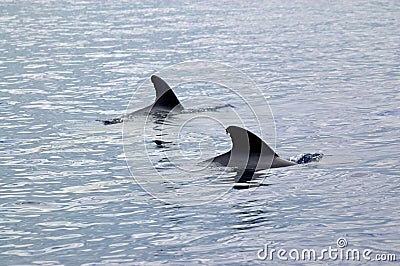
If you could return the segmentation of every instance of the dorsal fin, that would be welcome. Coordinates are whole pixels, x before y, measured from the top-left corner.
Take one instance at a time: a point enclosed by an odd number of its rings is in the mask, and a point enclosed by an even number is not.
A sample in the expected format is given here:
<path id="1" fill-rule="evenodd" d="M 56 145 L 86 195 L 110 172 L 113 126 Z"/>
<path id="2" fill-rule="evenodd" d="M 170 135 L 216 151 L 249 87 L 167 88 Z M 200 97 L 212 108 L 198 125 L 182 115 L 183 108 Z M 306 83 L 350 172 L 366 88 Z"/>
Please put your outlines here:
<path id="1" fill-rule="evenodd" d="M 230 135 L 233 144 L 232 148 L 230 152 L 230 157 L 228 165 L 233 165 L 241 169 L 264 169 L 288 166 L 296 164 L 295 163 L 282 159 L 276 154 L 274 150 L 257 136 L 251 132 L 245 129 L 235 126 L 229 126 L 226 130 Z"/>
<path id="2" fill-rule="evenodd" d="M 275 153 L 273 149 L 253 133 L 245 129 L 235 126 L 229 126 L 226 130 L 229 134 L 232 140 L 233 145 L 231 150 L 212 159 L 212 162 L 224 166 L 232 167 L 249 172 L 250 171 L 295 165 L 296 163 L 282 159 Z"/>
<path id="3" fill-rule="evenodd" d="M 154 75 L 150 77 L 156 91 L 156 100 L 154 104 L 153 105 L 152 109 L 154 108 L 167 110 L 171 110 L 175 108 L 176 106 L 180 105 L 179 107 L 181 108 L 180 102 L 179 101 L 175 94 L 170 87 L 164 80 L 159 77 L 155 75 Z"/>
<path id="4" fill-rule="evenodd" d="M 153 84 L 156 91 L 156 99 L 158 99 L 165 93 L 169 90 L 171 90 L 170 86 L 162 79 L 159 77 L 155 75 L 152 75 L 151 78 L 151 80 Z"/>
<path id="5" fill-rule="evenodd" d="M 259 154 L 262 152 L 264 156 L 270 156 L 279 157 L 274 151 L 271 147 L 270 147 L 263 141 L 257 136 L 253 133 L 245 129 L 235 126 L 229 126 L 226 130 L 230 135 L 233 145 L 232 149 L 232 153 L 245 154 Z"/>

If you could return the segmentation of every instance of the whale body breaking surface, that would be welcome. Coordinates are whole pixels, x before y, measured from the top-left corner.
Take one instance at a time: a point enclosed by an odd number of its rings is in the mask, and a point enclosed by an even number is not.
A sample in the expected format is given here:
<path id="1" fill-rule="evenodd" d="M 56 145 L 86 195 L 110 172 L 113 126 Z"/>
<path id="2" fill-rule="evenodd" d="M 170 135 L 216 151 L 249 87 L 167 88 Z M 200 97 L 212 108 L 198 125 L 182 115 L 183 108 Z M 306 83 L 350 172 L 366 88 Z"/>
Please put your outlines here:
<path id="1" fill-rule="evenodd" d="M 97 120 L 103 122 L 104 125 L 109 125 L 114 124 L 121 123 L 125 120 L 133 117 L 139 115 L 146 115 L 153 114 L 159 112 L 169 113 L 170 112 L 175 112 L 179 113 L 184 109 L 182 105 L 173 91 L 167 83 L 162 79 L 156 75 L 152 75 L 151 80 L 154 86 L 156 93 L 156 98 L 154 103 L 149 106 L 143 108 L 136 111 L 130 113 L 118 118 L 114 118 L 106 120 Z"/>
<path id="2" fill-rule="evenodd" d="M 267 144 L 260 138 L 253 133 L 243 128 L 236 126 L 229 126 L 226 130 L 230 136 L 232 141 L 232 150 L 208 160 L 210 162 L 216 165 L 228 167 L 232 167 L 236 169 L 245 170 L 263 170 L 271 168 L 275 168 L 284 167 L 313 162 L 317 162 L 323 157 L 323 153 L 306 153 L 294 158 L 293 160 L 287 160 L 283 159 Z"/>
<path id="3" fill-rule="evenodd" d="M 236 126 L 228 126 L 225 131 L 230 135 L 232 142 L 232 146 L 231 150 L 227 152 L 205 161 L 213 165 L 218 166 L 233 168 L 242 173 L 241 176 L 246 176 L 259 170 L 284 167 L 321 161 L 323 153 L 305 153 L 292 157 L 288 160 L 282 158 L 267 144 L 259 137 L 253 133 L 243 128 Z M 104 125 L 108 125 L 120 123 L 128 119 L 138 115 L 146 115 L 172 112 L 177 113 L 183 112 L 184 108 L 175 94 L 168 84 L 162 79 L 156 75 L 152 75 L 151 80 L 154 86 L 156 93 L 156 97 L 154 103 L 148 106 L 117 118 L 105 120 L 96 120 L 103 122 Z M 155 140 L 156 145 L 160 148 L 164 147 L 162 141 Z M 223 106 L 216 107 L 215 109 L 232 106 L 228 104 Z"/>

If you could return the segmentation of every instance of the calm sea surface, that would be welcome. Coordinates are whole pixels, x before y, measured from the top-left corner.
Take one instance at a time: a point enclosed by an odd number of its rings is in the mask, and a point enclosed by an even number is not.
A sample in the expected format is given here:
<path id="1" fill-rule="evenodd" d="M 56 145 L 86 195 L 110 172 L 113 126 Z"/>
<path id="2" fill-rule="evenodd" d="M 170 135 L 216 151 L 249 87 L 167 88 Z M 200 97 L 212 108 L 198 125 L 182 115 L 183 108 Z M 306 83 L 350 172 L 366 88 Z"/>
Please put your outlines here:
<path id="1" fill-rule="evenodd" d="M 371 257 L 380 253 L 395 254 L 400 260 L 400 22 L 400 1 L 292 1 L 216 2 L 87 1 L 0 1 L 0 265 L 112 265 L 165 264 L 184 265 L 203 264 L 250 265 L 283 262 L 276 258 L 272 261 L 261 261 L 256 254 L 267 244 L 272 248 L 321 250 L 330 246 L 337 248 L 337 238 L 345 238 L 349 248 L 373 250 Z M 148 151 L 135 149 L 127 166 L 123 144 L 143 143 L 143 136 L 132 121 L 128 138 L 122 138 L 123 124 L 105 126 L 95 120 L 117 117 L 124 113 L 135 90 L 152 74 L 174 64 L 198 60 L 225 63 L 241 71 L 254 81 L 267 99 L 274 117 L 276 131 L 274 139 L 262 136 L 268 143 L 274 142 L 278 154 L 285 158 L 305 152 L 324 152 L 325 158 L 317 164 L 271 170 L 257 181 L 264 184 L 256 189 L 231 190 L 206 203 L 190 206 L 183 202 L 166 203 L 158 199 L 171 192 L 150 184 L 159 197 L 153 197 L 137 184 L 131 174 L 142 180 L 148 180 L 155 169 L 147 166 L 153 157 L 156 169 L 170 176 L 178 175 L 180 168 L 158 158 L 162 150 L 151 141 L 158 128 L 152 127 L 144 143 Z M 230 140 L 221 127 L 196 121 L 186 128 L 187 139 L 178 148 L 195 156 L 199 144 L 195 140 L 206 136 L 219 152 L 230 150 Z M 193 201 L 221 193 L 203 185 L 200 179 L 176 181 L 186 199 L 192 195 Z M 208 87 L 217 100 L 241 110 L 240 101 L 220 87 Z M 131 102 L 146 105 L 155 95 L 149 82 L 148 89 L 134 95 Z M 197 109 L 191 102 L 192 98 L 183 85 L 175 91 L 186 107 Z M 254 94 L 243 85 L 240 93 L 257 100 L 261 95 Z M 187 116 L 189 112 L 173 117 L 172 128 Z M 224 108 L 204 113 L 224 113 Z M 253 108 L 269 108 L 261 103 Z M 327 259 L 325 263 L 344 263 Z M 253 120 L 245 119 L 251 128 Z M 227 176 L 223 184 L 230 183 Z"/>

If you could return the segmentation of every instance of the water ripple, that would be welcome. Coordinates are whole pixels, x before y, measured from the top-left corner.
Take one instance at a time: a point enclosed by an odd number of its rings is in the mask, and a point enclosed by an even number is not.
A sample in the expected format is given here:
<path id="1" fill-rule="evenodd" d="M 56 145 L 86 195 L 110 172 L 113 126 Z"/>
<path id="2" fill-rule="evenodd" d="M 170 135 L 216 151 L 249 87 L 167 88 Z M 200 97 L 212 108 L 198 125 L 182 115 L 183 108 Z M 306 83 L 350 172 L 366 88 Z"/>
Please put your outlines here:
<path id="1" fill-rule="evenodd" d="M 398 26 L 399 5 L 393 1 L 336 2 L 327 4 L 313 1 L 248 3 L 187 3 L 175 2 L 154 4 L 142 1 L 104 2 L 87 0 L 67 2 L 25 1 L 1 1 L 0 7 L 0 163 L 2 174 L 0 181 L 0 253 L 3 264 L 75 265 L 222 264 L 263 264 L 257 258 L 257 251 L 267 243 L 284 248 L 326 248 L 335 244 L 338 237 L 345 236 L 352 247 L 399 254 L 399 225 L 398 200 L 399 188 L 399 96 L 398 89 L 400 70 L 398 51 L 400 40 Z M 277 151 L 283 158 L 306 152 L 324 152 L 325 158 L 315 165 L 272 170 L 258 179 L 264 186 L 246 190 L 231 190 L 219 199 L 202 206 L 185 207 L 178 204 L 164 204 L 151 197 L 133 181 L 126 166 L 120 125 L 106 127 L 94 120 L 120 116 L 124 112 L 135 88 L 154 72 L 174 63 L 197 59 L 226 62 L 243 71 L 258 83 L 270 103 L 276 124 Z M 183 87 L 177 89 L 180 99 L 190 106 L 188 112 L 213 111 L 206 102 L 192 108 L 192 95 Z M 240 104 L 222 88 L 216 88 L 209 93 L 240 109 Z M 151 88 L 131 101 L 144 105 L 154 100 L 154 90 Z M 214 131 L 217 150 L 223 151 L 230 148 L 228 139 Z M 146 175 L 145 159 L 137 157 L 135 174 Z M 173 173 L 174 169 L 167 159 L 156 163 L 158 169 Z M 189 155 L 196 155 L 193 139 L 184 143 Z M 150 154 L 156 157 L 160 152 L 149 140 Z M 141 140 L 134 129 L 129 139 L 133 143 Z M 178 185 L 203 184 L 204 179 Z M 222 183 L 228 185 L 232 178 L 228 173 Z M 198 123 L 196 133 L 204 127 Z M 192 197 L 196 191 L 188 191 Z"/>

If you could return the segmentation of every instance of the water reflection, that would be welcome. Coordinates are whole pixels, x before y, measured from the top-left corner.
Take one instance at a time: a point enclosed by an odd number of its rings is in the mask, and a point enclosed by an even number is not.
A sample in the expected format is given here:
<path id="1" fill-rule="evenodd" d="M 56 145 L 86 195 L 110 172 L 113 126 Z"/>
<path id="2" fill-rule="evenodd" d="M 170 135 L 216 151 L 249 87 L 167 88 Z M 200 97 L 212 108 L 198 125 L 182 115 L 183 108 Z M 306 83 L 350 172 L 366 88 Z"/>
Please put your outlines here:
<path id="1" fill-rule="evenodd" d="M 332 2 L 329 7 L 318 1 L 248 2 L 181 3 L 170 1 L 160 5 L 135 1 L 90 1 L 81 1 L 0 1 L 0 170 L 0 255 L 2 264 L 83 265 L 193 264 L 252 265 L 260 264 L 255 253 L 268 241 L 274 241 L 277 247 L 327 247 L 344 234 L 353 248 L 370 248 L 377 252 L 392 252 L 397 254 L 399 221 L 398 208 L 400 157 L 398 118 L 399 114 L 398 5 L 388 1 Z M 128 122 L 126 139 L 133 150 L 123 153 L 122 123 L 106 127 L 94 119 L 120 116 L 124 112 L 135 87 L 154 72 L 174 63 L 198 59 L 227 62 L 251 76 L 269 100 L 277 127 L 279 150 L 283 156 L 319 150 L 331 155 L 317 165 L 272 170 L 263 181 L 263 175 L 249 181 L 250 173 L 225 172 L 220 169 L 208 169 L 205 175 L 187 174 L 177 181 L 177 167 L 193 167 L 197 161 L 184 158 L 202 159 L 211 148 L 204 149 L 194 139 L 201 140 L 219 153 L 229 150 L 230 141 L 220 126 L 199 120 L 188 126 L 188 142 L 175 141 L 175 122 L 165 121 L 163 117 L 150 117 L 144 143 L 141 117 Z M 203 101 L 198 109 L 189 102 L 197 94 L 183 86 L 178 95 L 188 109 L 173 118 L 178 120 L 203 110 L 230 117 L 228 110 L 238 111 L 243 107 L 236 98 L 229 98 L 227 89 L 217 86 L 207 92 L 218 100 L 227 101 L 235 107 L 212 109 L 218 105 Z M 186 207 L 180 202 L 166 205 L 139 186 L 140 181 L 146 183 L 151 192 L 164 193 L 166 198 L 184 195 L 188 203 L 210 199 L 205 205 Z M 154 101 L 153 87 L 132 100 L 146 107 Z M 164 152 L 175 152 L 178 160 L 166 161 L 158 168 L 166 174 L 161 178 L 151 171 L 158 161 L 173 158 Z M 230 189 L 236 180 L 240 183 L 260 182 L 260 186 L 253 189 Z M 225 183 L 227 192 L 217 199 L 212 197 L 221 191 L 210 186 Z M 240 92 L 247 92 L 248 85 L 232 76 Z M 132 162 L 131 173 L 139 182 L 133 181 L 126 165 L 125 157 Z M 168 127 L 163 136 L 160 129 L 163 125 Z M 259 99 L 260 94 L 250 94 L 253 99 Z M 159 148 L 154 140 L 164 141 Z M 227 76 L 213 73 L 223 80 Z M 187 146 L 179 150 L 177 143 Z M 152 158 L 147 160 L 146 149 Z"/>

